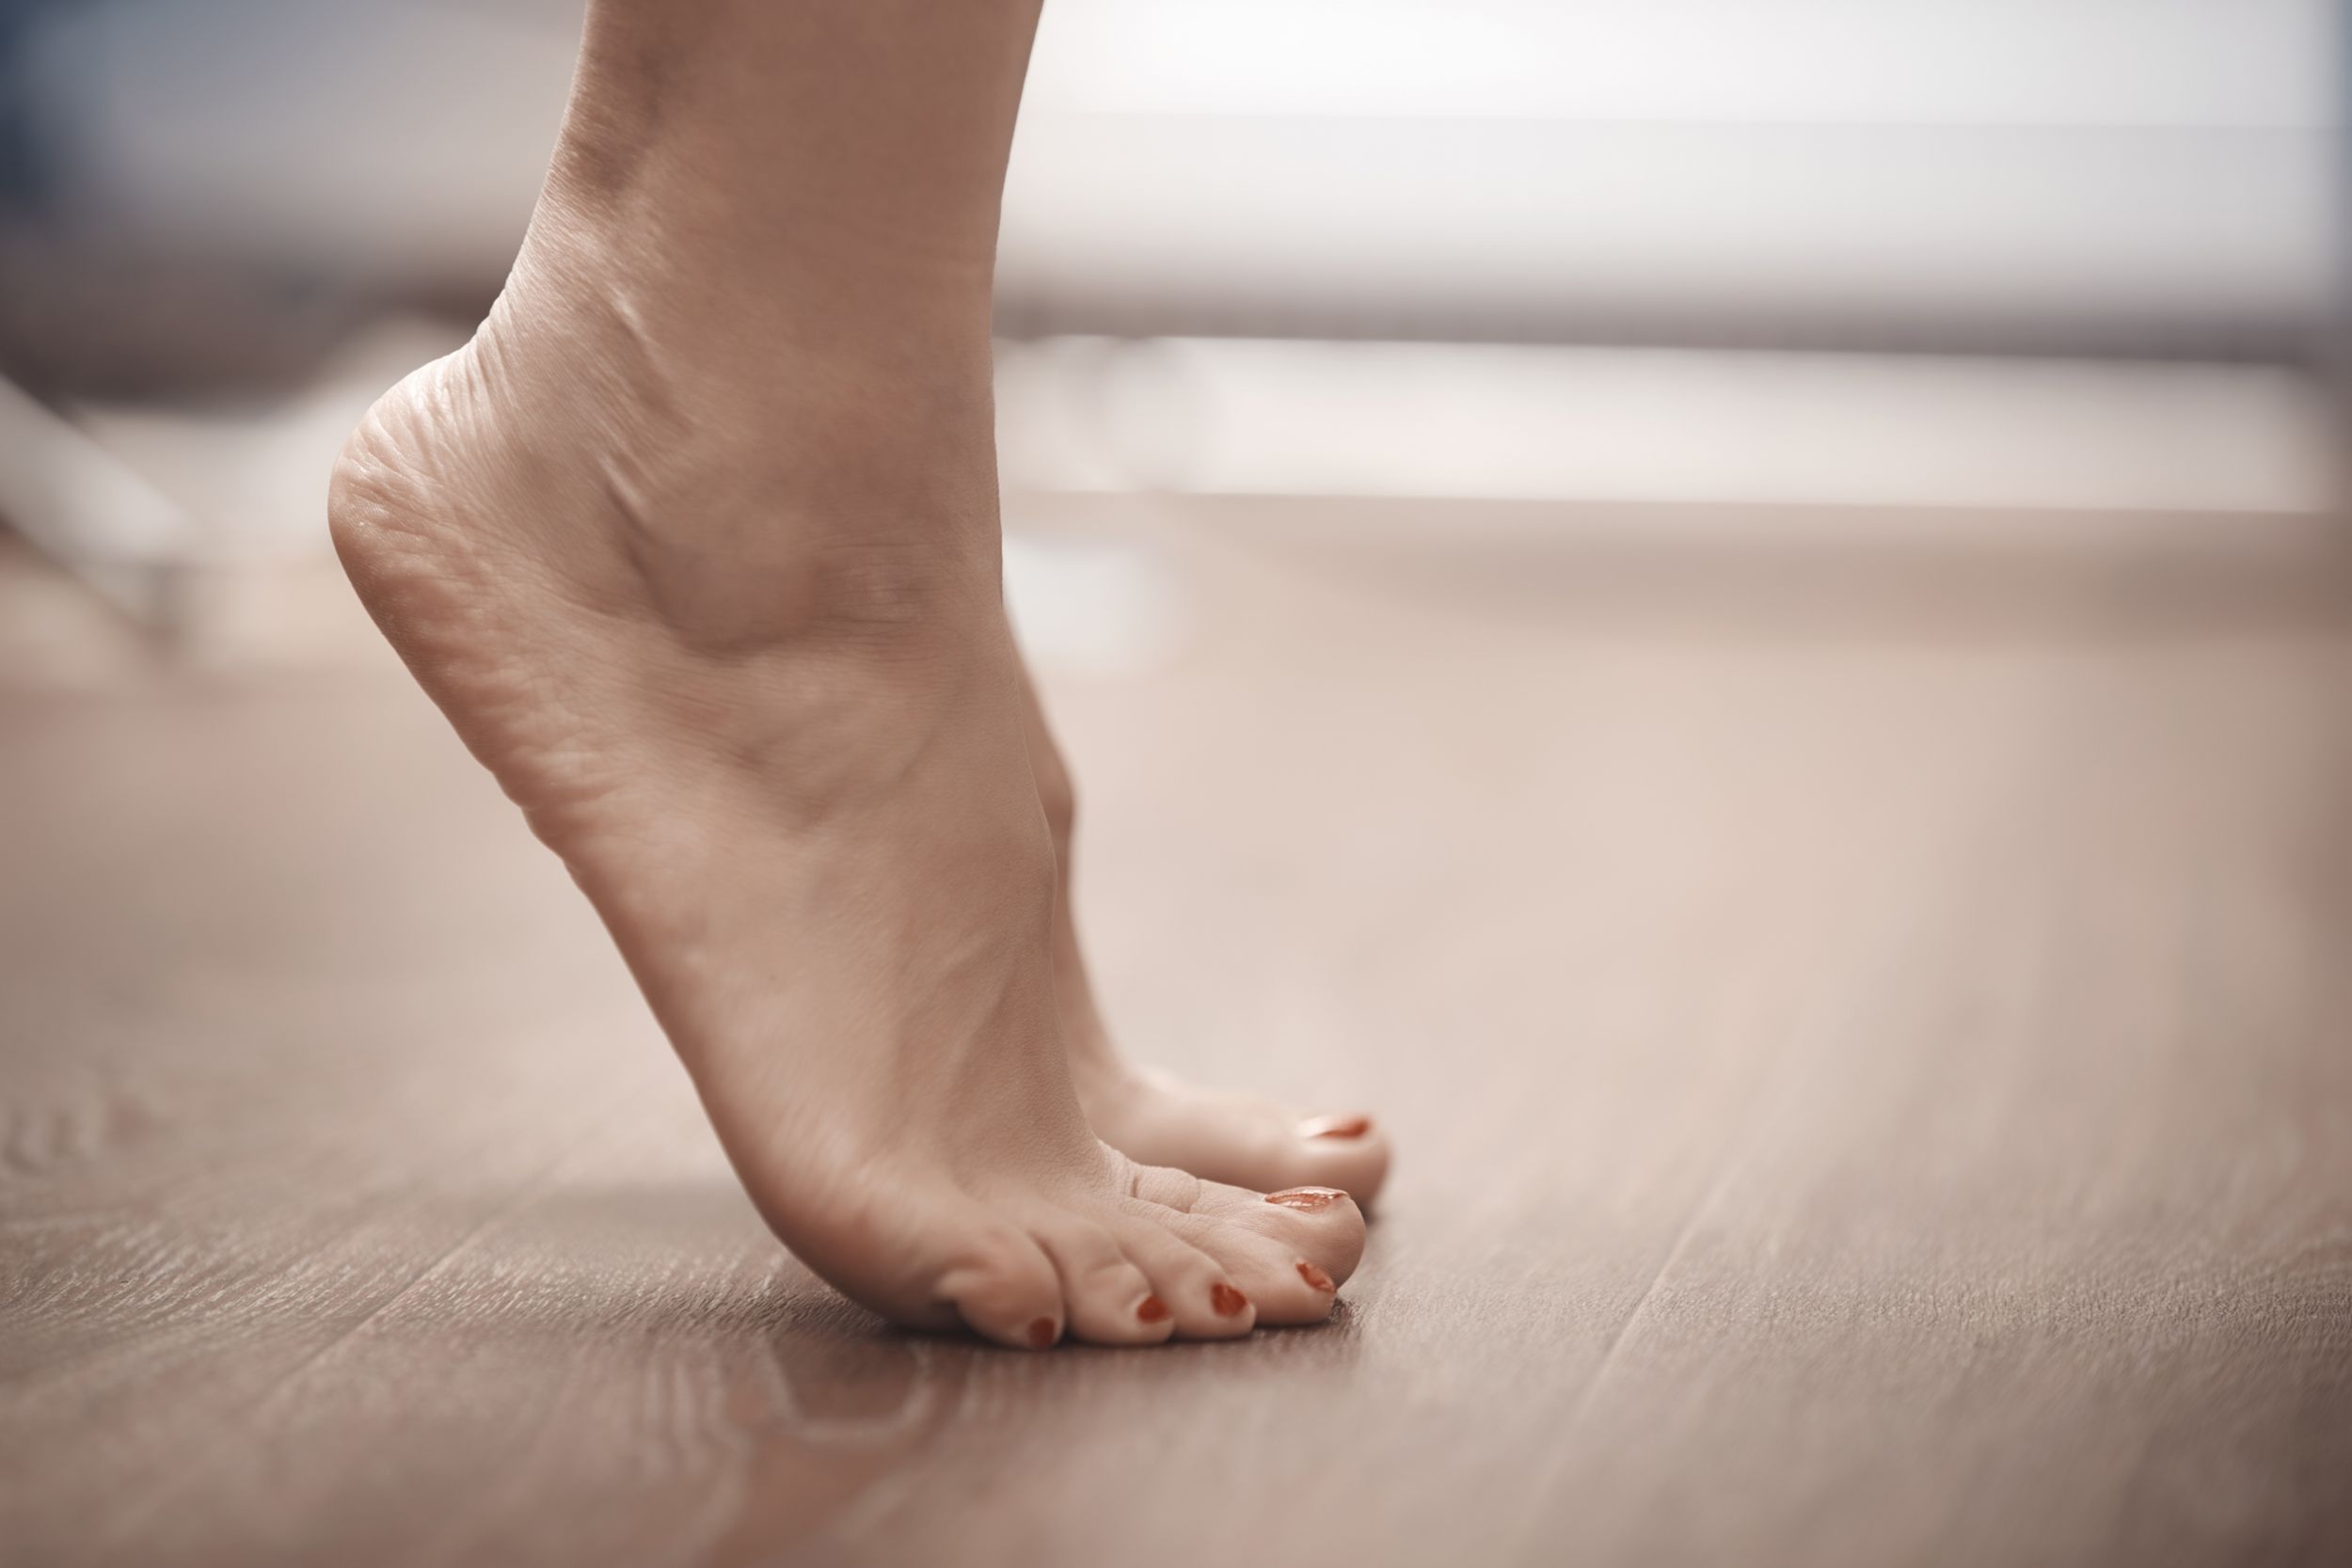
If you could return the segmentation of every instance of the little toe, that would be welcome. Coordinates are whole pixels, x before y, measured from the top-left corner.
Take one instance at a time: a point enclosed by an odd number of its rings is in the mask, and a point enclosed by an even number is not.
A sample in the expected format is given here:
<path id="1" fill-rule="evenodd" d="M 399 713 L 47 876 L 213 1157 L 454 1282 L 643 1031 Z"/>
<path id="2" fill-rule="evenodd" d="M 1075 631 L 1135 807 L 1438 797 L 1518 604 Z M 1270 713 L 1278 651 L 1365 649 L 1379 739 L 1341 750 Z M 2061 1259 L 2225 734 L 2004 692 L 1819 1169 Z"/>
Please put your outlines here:
<path id="1" fill-rule="evenodd" d="M 1032 1226 L 1032 1234 L 1056 1269 L 1066 1308 L 1069 1332 L 1077 1338 L 1104 1345 L 1152 1344 L 1167 1339 L 1176 1328 L 1173 1311 L 1155 1292 L 1153 1281 L 1129 1258 L 1110 1230 L 1093 1221 L 1068 1214 L 1047 1215 Z"/>
<path id="2" fill-rule="evenodd" d="M 998 1226 L 973 1241 L 961 1258 L 942 1274 L 934 1291 L 935 1298 L 952 1305 L 972 1330 L 1001 1344 L 1025 1349 L 1046 1349 L 1059 1340 L 1067 1323 L 1061 1285 L 1054 1264 L 1037 1243 L 1019 1230 Z"/>
<path id="3" fill-rule="evenodd" d="M 1138 1266 L 1150 1280 L 1153 1296 L 1169 1311 L 1177 1337 L 1198 1339 L 1236 1338 L 1248 1334 L 1257 1322 L 1254 1305 L 1219 1261 L 1177 1233 L 1175 1227 L 1184 1222 L 1183 1214 L 1139 1199 L 1130 1199 L 1111 1225 L 1126 1256 Z"/>

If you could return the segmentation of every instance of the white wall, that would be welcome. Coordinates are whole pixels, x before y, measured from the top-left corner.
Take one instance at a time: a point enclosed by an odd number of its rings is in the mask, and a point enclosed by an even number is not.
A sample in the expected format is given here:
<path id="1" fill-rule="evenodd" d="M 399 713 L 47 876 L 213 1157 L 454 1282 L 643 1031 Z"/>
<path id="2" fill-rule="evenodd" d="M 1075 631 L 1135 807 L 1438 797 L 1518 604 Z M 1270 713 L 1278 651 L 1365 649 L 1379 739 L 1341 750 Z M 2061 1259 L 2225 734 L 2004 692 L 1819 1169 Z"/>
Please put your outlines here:
<path id="1" fill-rule="evenodd" d="M 1246 331 L 1297 308 L 1315 328 L 1388 335 L 1617 335 L 2008 346 L 2259 351 L 2306 332 L 2328 311 L 2337 270 L 2334 192 L 2341 89 L 2332 6 L 2319 0 L 1493 0 L 1455 5 L 1375 0 L 1055 0 L 1048 8 L 1006 221 L 1006 287 L 1044 324 L 1156 321 Z"/>

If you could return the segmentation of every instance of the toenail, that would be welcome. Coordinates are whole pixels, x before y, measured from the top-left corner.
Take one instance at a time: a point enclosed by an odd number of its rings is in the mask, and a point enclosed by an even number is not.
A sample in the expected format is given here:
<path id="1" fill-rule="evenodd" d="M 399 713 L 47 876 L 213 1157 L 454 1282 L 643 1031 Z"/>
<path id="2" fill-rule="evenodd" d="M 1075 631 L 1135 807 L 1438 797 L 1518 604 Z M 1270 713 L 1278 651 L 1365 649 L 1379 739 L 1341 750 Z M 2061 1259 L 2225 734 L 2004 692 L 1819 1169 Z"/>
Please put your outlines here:
<path id="1" fill-rule="evenodd" d="M 1349 1196 L 1347 1193 L 1339 1189 L 1324 1187 L 1299 1187 L 1267 1195 L 1264 1202 L 1305 1212 L 1319 1211 Z"/>
<path id="2" fill-rule="evenodd" d="M 1157 1323 L 1167 1320 L 1170 1315 L 1170 1310 L 1156 1295 L 1147 1295 L 1136 1308 L 1136 1317 L 1144 1323 Z"/>
<path id="3" fill-rule="evenodd" d="M 1297 1272 L 1305 1282 L 1319 1292 L 1336 1291 L 1335 1283 L 1327 1274 L 1311 1262 L 1302 1261 L 1297 1264 Z"/>
<path id="4" fill-rule="evenodd" d="M 1369 1117 L 1361 1116 L 1331 1116 L 1306 1119 L 1298 1125 L 1298 1136 L 1309 1139 L 1328 1137 L 1352 1138 L 1363 1136 L 1371 1130 L 1372 1123 Z"/>
<path id="5" fill-rule="evenodd" d="M 1212 1285 L 1210 1291 L 1211 1302 L 1217 1313 L 1224 1316 L 1237 1315 L 1248 1308 L 1249 1302 L 1239 1291 L 1225 1283 L 1219 1282 Z"/>
<path id="6" fill-rule="evenodd" d="M 1041 1350 L 1053 1346 L 1057 1337 L 1057 1325 L 1051 1318 L 1040 1317 L 1027 1327 L 1027 1342 L 1034 1348 Z"/>

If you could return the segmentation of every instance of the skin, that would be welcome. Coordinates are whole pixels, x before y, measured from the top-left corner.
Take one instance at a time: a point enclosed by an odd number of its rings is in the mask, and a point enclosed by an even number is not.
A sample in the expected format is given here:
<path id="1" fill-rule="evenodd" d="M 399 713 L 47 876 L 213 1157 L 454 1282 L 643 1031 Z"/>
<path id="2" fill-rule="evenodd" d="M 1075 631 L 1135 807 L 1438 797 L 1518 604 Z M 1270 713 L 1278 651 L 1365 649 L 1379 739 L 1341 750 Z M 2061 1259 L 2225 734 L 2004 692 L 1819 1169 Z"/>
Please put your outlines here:
<path id="1" fill-rule="evenodd" d="M 1374 1133 L 1309 1137 L 1285 1112 L 1192 1095 L 1126 1069 L 1101 1031 L 1066 911 L 1070 790 L 1002 616 L 988 320 L 998 199 L 1036 8 L 1010 0 L 600 0 L 592 8 L 570 113 L 509 286 L 472 342 L 389 392 L 349 441 L 333 479 L 329 525 L 358 594 L 409 667 L 597 908 L 680 1055 L 747 1190 L 785 1243 L 844 1292 L 898 1321 L 1040 1349 L 1068 1337 L 1134 1345 L 1323 1320 L 1362 1251 L 1363 1216 L 1328 1171 L 1378 1180 L 1387 1153 Z M 1229 1174 L 1300 1172 L 1272 1197 L 1133 1157 L 1188 1147 Z"/>
<path id="2" fill-rule="evenodd" d="M 1075 797 L 1073 783 L 1030 682 L 1024 676 L 1025 721 L 1033 773 L 1056 849 L 1057 890 L 1052 936 L 1057 1015 L 1077 1092 L 1096 1133 L 1131 1157 L 1151 1164 L 1171 1164 L 1216 1180 L 1269 1191 L 1298 1187 L 1329 1187 L 1347 1191 L 1367 1208 L 1385 1181 L 1391 1155 L 1386 1137 L 1367 1115 L 1348 1112 L 1306 1116 L 1257 1098 L 1201 1090 L 1129 1063 L 1117 1050 L 1096 1002 L 1074 921 L 1071 881 L 1074 849 Z"/>

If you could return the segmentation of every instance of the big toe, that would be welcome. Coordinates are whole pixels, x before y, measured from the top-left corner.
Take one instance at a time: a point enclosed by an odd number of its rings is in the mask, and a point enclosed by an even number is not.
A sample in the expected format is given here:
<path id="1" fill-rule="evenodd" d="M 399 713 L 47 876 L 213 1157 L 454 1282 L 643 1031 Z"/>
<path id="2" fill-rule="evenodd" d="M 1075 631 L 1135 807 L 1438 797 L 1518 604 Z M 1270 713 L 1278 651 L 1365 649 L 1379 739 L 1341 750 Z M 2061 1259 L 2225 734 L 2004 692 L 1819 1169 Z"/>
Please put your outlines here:
<path id="1" fill-rule="evenodd" d="M 1383 1129 L 1366 1113 L 1349 1112 L 1304 1117 L 1265 1101 L 1199 1093 L 1152 1079 L 1125 1098 L 1098 1109 L 1098 1129 L 1141 1164 L 1178 1167 L 1209 1180 L 1263 1192 L 1308 1186 L 1339 1188 L 1367 1207 L 1387 1180 L 1392 1149 Z"/>
<path id="2" fill-rule="evenodd" d="M 1263 1183 L 1266 1187 L 1325 1186 L 1340 1188 L 1351 1195 L 1359 1206 L 1370 1205 L 1384 1184 L 1391 1163 L 1391 1147 L 1383 1130 L 1367 1114 L 1348 1113 L 1313 1117 L 1298 1122 L 1279 1165 L 1279 1178 Z"/>
<path id="3" fill-rule="evenodd" d="M 1274 1244 L 1282 1254 L 1278 1271 L 1286 1283 L 1295 1279 L 1320 1288 L 1318 1276 L 1334 1291 L 1357 1270 L 1366 1243 L 1366 1223 L 1361 1209 L 1346 1191 L 1327 1186 L 1301 1186 L 1268 1195 L 1215 1181 L 1203 1181 L 1178 1171 L 1160 1169 L 1139 1173 L 1136 1196 L 1184 1212 L 1180 1233 L 1221 1261 L 1229 1261 L 1227 1252 L 1214 1242 L 1229 1231 Z M 1273 1256 L 1253 1245 L 1248 1256 L 1262 1259 Z"/>
<path id="4" fill-rule="evenodd" d="M 1187 1219 L 1189 1240 L 1222 1265 L 1256 1306 L 1258 1322 L 1267 1324 L 1304 1324 L 1321 1322 L 1332 1312 L 1340 1286 L 1352 1275 L 1363 1253 L 1366 1232 L 1361 1212 L 1345 1193 L 1327 1188 L 1298 1189 L 1288 1195 L 1263 1195 L 1216 1184 L 1206 1184 Z"/>

